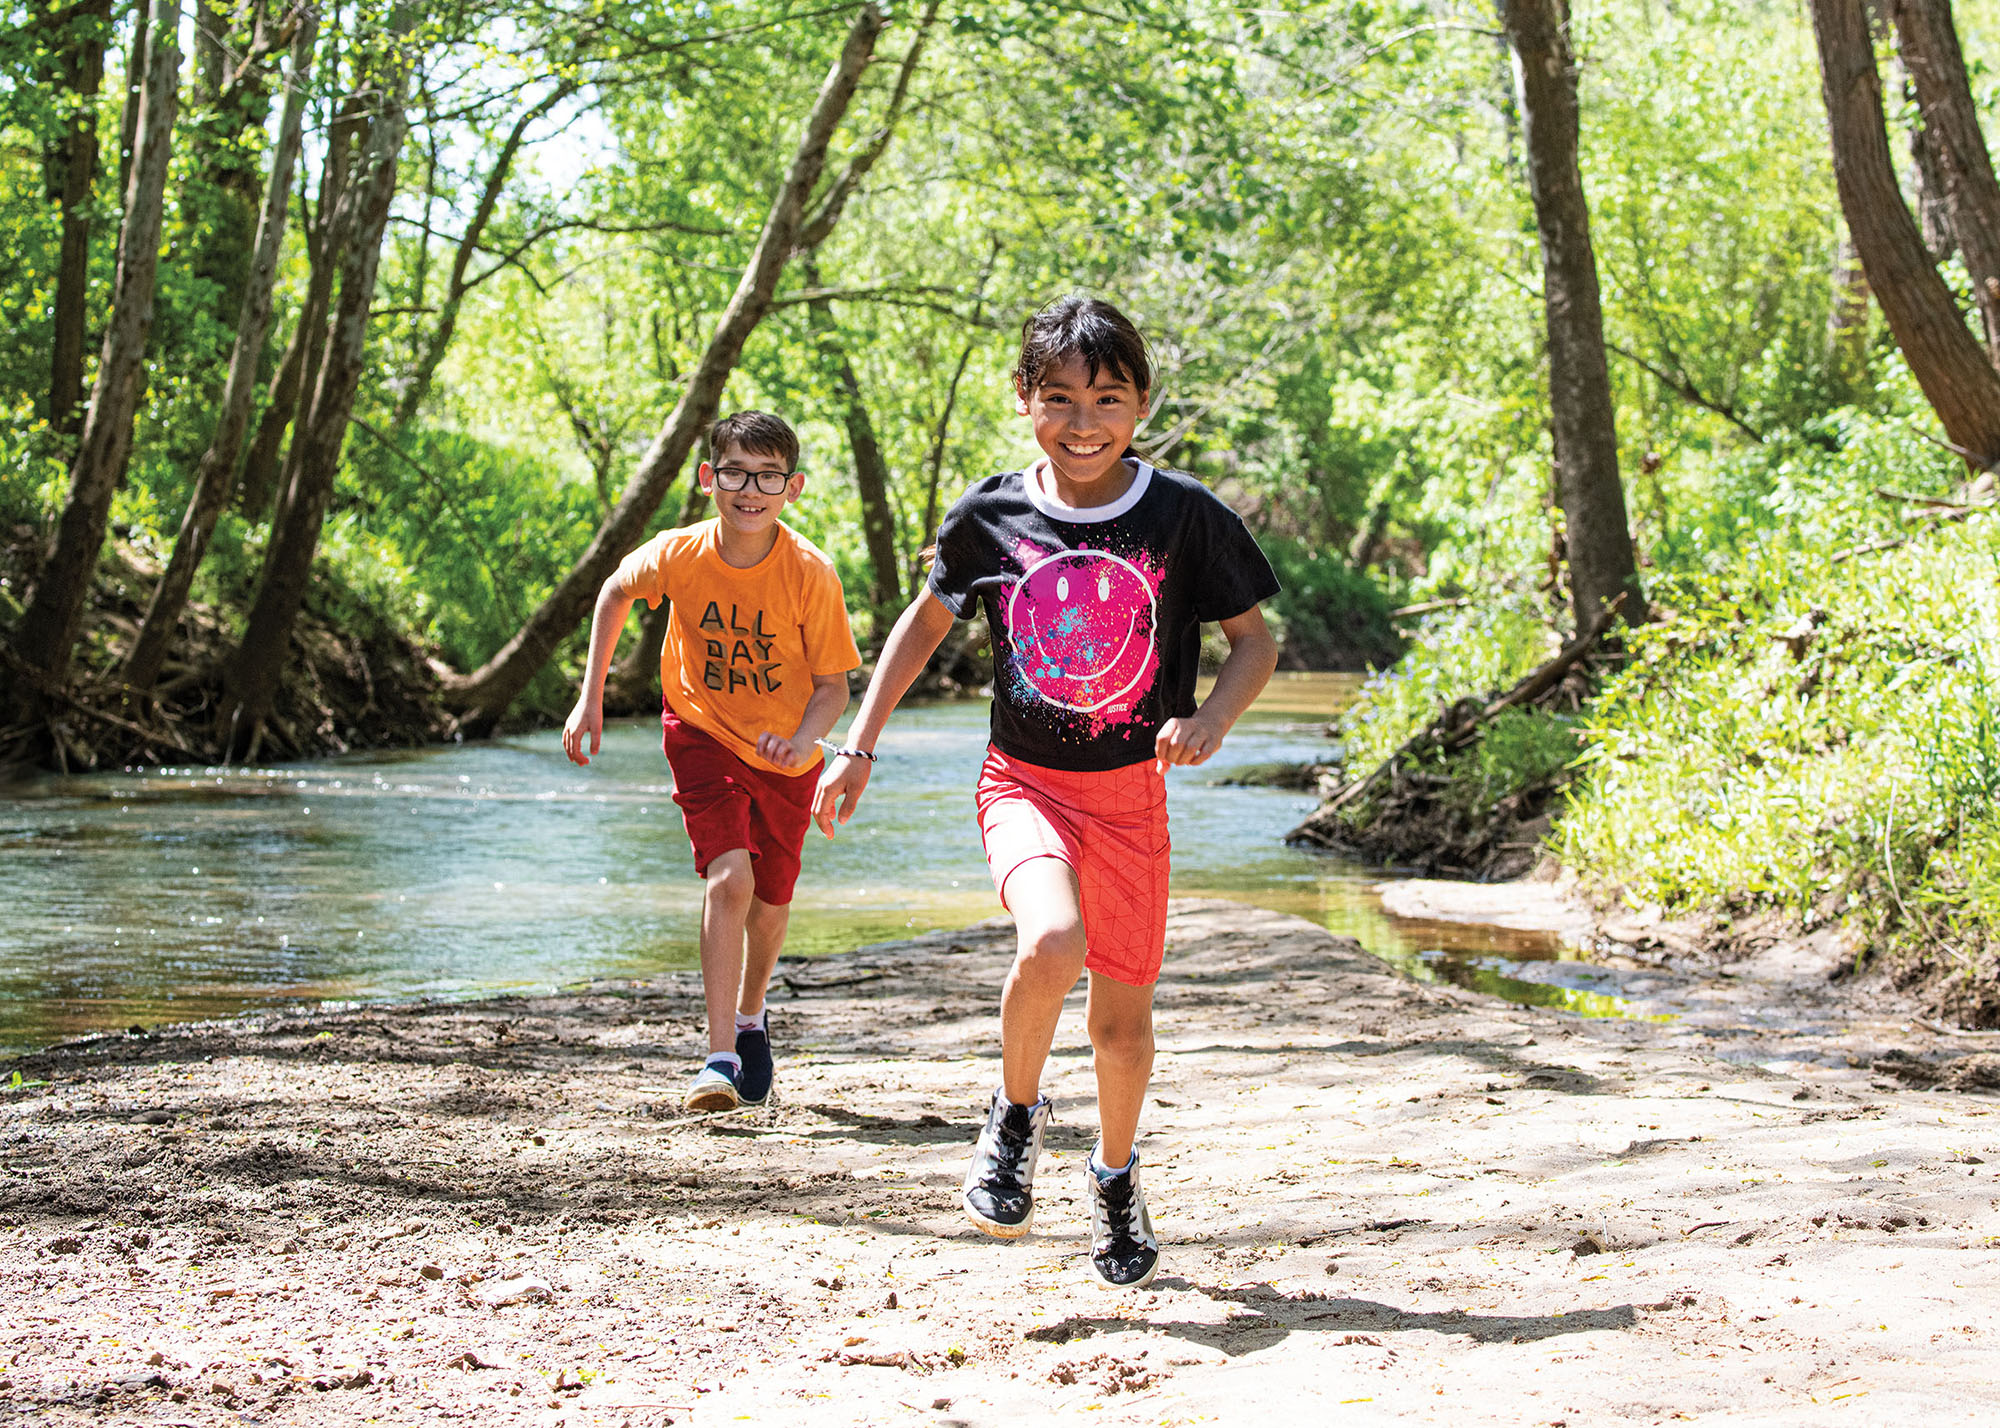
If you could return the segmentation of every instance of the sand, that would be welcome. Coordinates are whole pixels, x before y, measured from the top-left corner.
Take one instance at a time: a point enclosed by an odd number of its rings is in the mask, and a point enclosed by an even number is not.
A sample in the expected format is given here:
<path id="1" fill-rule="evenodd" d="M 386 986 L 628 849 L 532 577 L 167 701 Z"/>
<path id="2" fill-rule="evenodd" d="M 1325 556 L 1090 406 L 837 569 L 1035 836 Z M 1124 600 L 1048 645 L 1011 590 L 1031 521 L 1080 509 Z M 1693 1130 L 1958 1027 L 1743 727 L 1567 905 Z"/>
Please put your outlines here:
<path id="1" fill-rule="evenodd" d="M 780 1091 L 768 1109 L 695 1119 L 676 1109 L 700 1008 L 692 980 L 602 984 L 558 996 L 331 1010 L 100 1039 L 13 1062 L 24 1082 L 0 1097 L 0 1421 L 174 1424 L 620 1424 L 1407 1423 L 1538 1425 L 1676 1421 L 1821 1424 L 2000 1421 L 2000 1128 L 1990 1096 L 1906 1089 L 1874 1072 L 1851 1032 L 1582 1019 L 1413 983 L 1310 923 L 1227 903 L 1176 904 L 1159 1004 L 1161 1052 L 1141 1150 L 1165 1265 L 1149 1292 L 1108 1292 L 1085 1280 L 1081 1166 L 1092 1140 L 1093 1090 L 1080 1015 L 1065 1018 L 1047 1087 L 1056 1100 L 1035 1234 L 1011 1245 L 977 1235 L 957 1209 L 967 1148 L 997 1071 L 997 995 L 1012 936 L 998 923 L 784 967 L 773 1000 Z"/>

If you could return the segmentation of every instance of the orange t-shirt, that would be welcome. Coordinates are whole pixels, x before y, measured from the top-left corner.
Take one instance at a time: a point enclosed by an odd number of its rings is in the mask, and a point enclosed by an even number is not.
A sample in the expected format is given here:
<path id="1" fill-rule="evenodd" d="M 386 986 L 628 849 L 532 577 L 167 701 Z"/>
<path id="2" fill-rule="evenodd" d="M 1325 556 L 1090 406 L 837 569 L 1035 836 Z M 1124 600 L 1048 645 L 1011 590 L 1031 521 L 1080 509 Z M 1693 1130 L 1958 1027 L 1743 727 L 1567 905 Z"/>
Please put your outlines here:
<path id="1" fill-rule="evenodd" d="M 718 520 L 662 532 L 622 560 L 616 576 L 624 593 L 653 605 L 667 599 L 673 608 L 661 655 L 661 683 L 666 702 L 679 718 L 711 735 L 752 766 L 790 775 L 807 773 L 821 761 L 815 748 L 797 768 L 781 769 L 756 754 L 756 739 L 764 731 L 789 738 L 796 729 L 812 693 L 812 676 L 848 672 L 862 662 L 848 623 L 841 582 L 828 555 L 780 522 L 772 551 L 754 567 L 737 568 L 722 558 L 717 541 Z"/>

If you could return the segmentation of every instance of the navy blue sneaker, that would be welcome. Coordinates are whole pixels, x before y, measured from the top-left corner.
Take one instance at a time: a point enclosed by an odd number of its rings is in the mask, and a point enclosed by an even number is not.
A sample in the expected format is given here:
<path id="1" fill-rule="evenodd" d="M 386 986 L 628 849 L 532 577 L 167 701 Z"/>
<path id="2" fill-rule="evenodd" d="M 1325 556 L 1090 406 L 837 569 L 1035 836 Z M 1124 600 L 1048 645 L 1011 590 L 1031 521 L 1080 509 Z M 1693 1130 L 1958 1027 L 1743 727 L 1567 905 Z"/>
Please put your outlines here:
<path id="1" fill-rule="evenodd" d="M 684 1094 L 683 1109 L 694 1113 L 734 1110 L 741 1102 L 738 1070 L 726 1061 L 711 1061 L 703 1067 Z"/>
<path id="2" fill-rule="evenodd" d="M 768 1011 L 763 1026 L 736 1030 L 735 1050 L 742 1063 L 738 1084 L 741 1105 L 760 1106 L 768 1099 L 774 1079 L 774 1064 L 768 1029 Z"/>

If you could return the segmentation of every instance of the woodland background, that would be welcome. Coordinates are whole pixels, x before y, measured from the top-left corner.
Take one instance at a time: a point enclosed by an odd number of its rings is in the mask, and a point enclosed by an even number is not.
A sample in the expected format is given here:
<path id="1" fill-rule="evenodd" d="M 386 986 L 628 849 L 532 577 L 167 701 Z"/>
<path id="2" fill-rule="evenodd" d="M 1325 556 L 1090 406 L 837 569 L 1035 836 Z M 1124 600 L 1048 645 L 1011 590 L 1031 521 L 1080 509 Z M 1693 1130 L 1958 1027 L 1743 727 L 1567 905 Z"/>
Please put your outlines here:
<path id="1" fill-rule="evenodd" d="M 1201 475 L 1247 516 L 1286 583 L 1272 610 L 1293 667 L 1378 670 L 1345 726 L 1335 831 L 1363 845 L 1395 807 L 1361 777 L 1390 757 L 1397 799 L 1424 788 L 1426 828 L 1486 829 L 1533 806 L 1548 847 L 1603 896 L 1662 911 L 1845 926 L 1957 1017 L 2000 1021 L 1989 932 L 2000 920 L 1999 538 L 1986 516 L 2000 444 L 2000 201 L 1983 135 L 1994 114 L 1995 7 L 1935 0 L 1243 4 L 1101 0 L 1096 5 L 704 3 L 335 4 L 10 3 L 0 8 L 0 578 L 6 758 L 53 768 L 300 755 L 547 720 L 568 707 L 590 595 L 612 562 L 653 530 L 705 515 L 689 476 L 715 411 L 771 406 L 801 427 L 811 485 L 792 518 L 838 560 L 866 647 L 922 577 L 921 553 L 958 489 L 1024 452 L 1006 376 L 1022 316 L 1073 288 L 1107 294 L 1138 317 L 1160 359 L 1148 454 Z M 1553 695 L 1495 709 L 1492 695 L 1592 636 L 1600 637 Z M 648 632 L 635 628 L 613 699 L 647 704 Z M 971 647 L 948 651 L 939 686 L 980 682 Z"/>

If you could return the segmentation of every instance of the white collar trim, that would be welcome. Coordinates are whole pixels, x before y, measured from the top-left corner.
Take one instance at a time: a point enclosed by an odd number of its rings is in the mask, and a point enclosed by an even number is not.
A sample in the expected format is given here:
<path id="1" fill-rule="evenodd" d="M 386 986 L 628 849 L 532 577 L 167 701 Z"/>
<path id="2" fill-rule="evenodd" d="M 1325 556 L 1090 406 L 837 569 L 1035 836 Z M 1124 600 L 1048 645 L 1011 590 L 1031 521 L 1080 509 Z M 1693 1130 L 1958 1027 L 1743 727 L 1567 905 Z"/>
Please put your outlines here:
<path id="1" fill-rule="evenodd" d="M 1136 469 L 1134 478 L 1124 493 L 1110 504 L 1090 507 L 1073 507 L 1062 502 L 1046 486 L 1047 457 L 1041 457 L 1022 471 L 1025 492 L 1031 503 L 1047 517 L 1074 523 L 1097 523 L 1117 518 L 1132 510 L 1144 496 L 1154 473 L 1153 466 L 1138 458 L 1126 458 Z"/>

